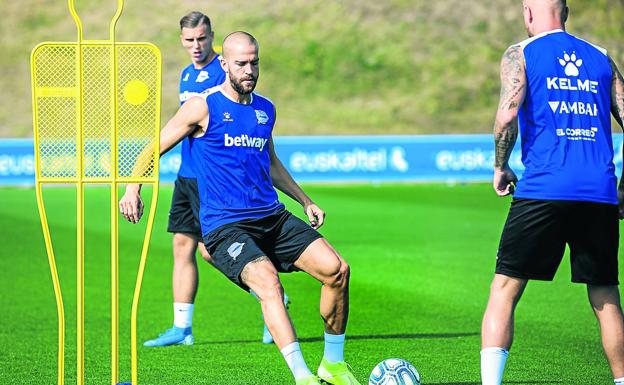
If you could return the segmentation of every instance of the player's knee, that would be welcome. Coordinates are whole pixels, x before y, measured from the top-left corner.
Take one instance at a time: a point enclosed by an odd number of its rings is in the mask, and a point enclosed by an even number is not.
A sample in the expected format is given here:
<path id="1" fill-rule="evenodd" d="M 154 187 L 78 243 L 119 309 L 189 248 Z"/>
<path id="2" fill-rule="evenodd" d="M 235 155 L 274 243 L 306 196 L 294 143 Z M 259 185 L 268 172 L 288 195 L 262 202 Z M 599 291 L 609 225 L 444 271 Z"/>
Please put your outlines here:
<path id="1" fill-rule="evenodd" d="M 495 295 L 503 291 L 507 283 L 496 279 L 491 282 L 490 287 L 490 293 L 491 295 Z"/>
<path id="2" fill-rule="evenodd" d="M 490 286 L 489 306 L 492 306 L 497 309 L 509 309 L 513 311 L 520 299 L 526 286 L 527 280 L 501 275 L 496 275 Z"/>
<path id="3" fill-rule="evenodd" d="M 281 297 L 283 292 L 283 288 L 281 283 L 277 274 L 268 273 L 257 278 L 261 281 L 261 284 L 256 288 L 254 290 L 261 301 L 265 301 L 269 302 L 274 301 L 281 301 Z"/>
<path id="4" fill-rule="evenodd" d="M 511 277 L 503 275 L 497 274 L 494 278 L 491 284 L 490 289 L 492 293 L 500 293 L 513 294 L 522 293 L 526 285 L 527 281 L 526 279 Z"/>
<path id="5" fill-rule="evenodd" d="M 241 274 L 241 281 L 252 289 L 258 297 L 260 301 L 269 301 L 279 298 L 283 294 L 283 289 L 277 271 L 265 256 L 266 261 L 255 261 L 246 265 Z"/>
<path id="6" fill-rule="evenodd" d="M 174 253 L 176 250 L 181 251 L 187 252 L 186 251 L 190 250 L 194 251 L 197 241 L 193 238 L 188 235 L 180 233 L 176 233 L 173 238 L 173 243 Z"/>
<path id="7" fill-rule="evenodd" d="M 344 287 L 348 285 L 350 274 L 350 267 L 347 262 L 341 259 L 337 259 L 335 263 L 329 266 L 327 277 L 325 280 L 326 284 L 332 287 Z"/>

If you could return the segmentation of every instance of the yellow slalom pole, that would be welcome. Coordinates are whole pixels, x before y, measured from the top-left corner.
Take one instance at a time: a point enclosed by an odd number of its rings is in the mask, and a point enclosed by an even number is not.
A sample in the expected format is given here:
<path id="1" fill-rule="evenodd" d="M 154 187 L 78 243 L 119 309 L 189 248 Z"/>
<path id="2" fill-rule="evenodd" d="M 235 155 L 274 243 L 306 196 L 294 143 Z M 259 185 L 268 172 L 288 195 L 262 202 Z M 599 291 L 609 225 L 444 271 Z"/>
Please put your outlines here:
<path id="1" fill-rule="evenodd" d="M 158 182 L 154 182 L 153 187 L 152 198 L 150 204 L 150 209 L 143 245 L 135 287 L 133 298 L 131 314 L 131 377 L 133 385 L 138 385 L 138 362 L 137 339 L 137 331 L 138 309 L 140 295 L 147 257 L 157 205 L 159 186 Z"/>
<path id="2" fill-rule="evenodd" d="M 37 203 L 48 260 L 52 280 L 56 303 L 57 310 L 58 334 L 57 361 L 57 385 L 64 385 L 65 364 L 64 355 L 65 317 L 63 299 L 51 237 L 43 198 L 42 183 L 38 180 L 41 175 L 40 148 L 40 141 L 39 130 L 35 129 L 34 134 L 34 146 L 36 177 L 36 195 Z M 36 93 L 36 85 L 33 80 L 32 89 L 33 122 L 36 129 L 39 125 L 39 120 L 37 112 Z M 34 61 L 36 49 L 31 53 L 31 79 L 35 80 Z"/>
<path id="3" fill-rule="evenodd" d="M 84 385 L 84 294 L 84 187 L 82 181 L 77 182 L 77 195 L 76 193 L 77 202 L 77 268 L 76 266 L 77 274 L 76 290 L 77 294 L 77 385 Z"/>
<path id="4" fill-rule="evenodd" d="M 40 216 L 49 265 L 52 278 L 57 307 L 58 323 L 58 377 L 57 381 L 58 385 L 64 385 L 64 346 L 65 324 L 64 308 L 62 295 L 51 238 L 42 194 L 42 186 L 40 182 L 36 182 L 36 191 L 37 203 Z M 38 168 L 39 162 L 36 162 Z"/>
<path id="5" fill-rule="evenodd" d="M 118 175 L 118 146 L 117 141 L 118 131 L 117 116 L 118 118 L 117 103 L 117 56 L 115 40 L 115 30 L 116 24 L 123 10 L 124 0 L 118 0 L 116 13 L 111 20 L 109 27 L 109 34 L 111 57 L 110 56 L 111 64 L 110 88 L 111 96 L 111 122 L 113 126 L 111 129 L 111 191 L 111 200 L 110 204 L 111 216 L 111 330 L 112 350 L 111 359 L 111 381 L 112 385 L 116 385 L 118 381 L 119 369 L 118 363 L 119 331 L 119 279 L 118 240 L 118 212 L 117 208 L 118 196 L 117 173 Z"/>
<path id="6" fill-rule="evenodd" d="M 76 274 L 77 280 L 76 284 L 77 308 L 77 385 L 84 385 L 84 191 L 83 178 L 84 172 L 82 151 L 84 147 L 83 128 L 83 86 L 82 53 L 83 31 L 81 20 L 75 9 L 74 0 L 68 0 L 68 5 L 70 13 L 76 24 L 78 36 L 76 50 L 77 66 L 76 66 L 79 82 L 79 88 L 77 108 L 78 110 L 78 125 L 76 146 L 78 166 L 77 169 L 77 192 L 76 196 L 77 220 L 77 258 Z"/>
<path id="7" fill-rule="evenodd" d="M 118 373 L 118 296 L 119 285 L 118 264 L 118 240 L 116 236 L 118 232 L 117 223 L 118 218 L 116 206 L 118 201 L 117 184 L 112 182 L 111 191 L 111 278 L 111 331 L 112 335 L 111 374 L 111 384 L 117 385 Z"/>

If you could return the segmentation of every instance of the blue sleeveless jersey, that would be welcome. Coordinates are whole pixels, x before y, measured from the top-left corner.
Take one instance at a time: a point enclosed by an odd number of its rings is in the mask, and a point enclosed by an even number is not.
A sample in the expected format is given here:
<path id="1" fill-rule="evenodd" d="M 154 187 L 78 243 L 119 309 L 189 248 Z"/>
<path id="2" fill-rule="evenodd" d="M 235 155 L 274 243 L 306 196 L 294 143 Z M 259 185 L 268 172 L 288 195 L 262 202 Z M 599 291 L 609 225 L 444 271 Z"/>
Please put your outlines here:
<path id="1" fill-rule="evenodd" d="M 522 146 L 522 161 L 526 168 L 514 194 L 517 198 L 588 201 L 617 204 L 615 167 L 613 161 L 613 148 L 610 117 L 612 72 L 606 51 L 561 30 L 555 30 L 534 37 L 520 43 L 525 59 L 527 83 L 526 98 L 519 112 L 519 123 Z"/>
<path id="2" fill-rule="evenodd" d="M 269 142 L 275 121 L 275 108 L 271 101 L 255 93 L 250 104 L 240 104 L 227 97 L 220 86 L 212 88 L 204 95 L 209 111 L 209 120 L 207 130 L 203 136 L 196 138 L 190 138 L 191 154 L 195 163 L 200 199 L 200 220 L 203 236 L 226 224 L 244 219 L 261 218 L 285 207 L 278 200 L 278 196 L 272 184 L 270 169 Z"/>
<path id="3" fill-rule="evenodd" d="M 180 105 L 190 98 L 198 95 L 204 91 L 215 86 L 223 83 L 225 79 L 225 73 L 220 65 L 219 55 L 212 59 L 212 61 L 200 69 L 196 69 L 192 63 L 182 71 L 180 79 L 179 94 Z M 185 138 L 181 143 L 181 164 L 177 175 L 187 178 L 196 178 L 196 176 L 190 156 L 189 138 Z"/>

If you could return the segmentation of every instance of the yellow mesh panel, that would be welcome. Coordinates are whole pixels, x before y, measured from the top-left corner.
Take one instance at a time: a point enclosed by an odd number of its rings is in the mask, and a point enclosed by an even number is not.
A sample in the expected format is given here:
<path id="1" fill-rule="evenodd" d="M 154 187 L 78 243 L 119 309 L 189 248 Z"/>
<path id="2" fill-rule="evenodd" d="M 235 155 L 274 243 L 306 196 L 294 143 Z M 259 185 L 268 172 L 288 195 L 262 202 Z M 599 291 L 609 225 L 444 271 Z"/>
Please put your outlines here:
<path id="1" fill-rule="evenodd" d="M 139 43 L 116 43 L 116 99 L 113 101 L 112 46 L 109 42 L 85 42 L 82 46 L 82 75 L 78 75 L 77 50 L 75 43 L 50 43 L 41 45 L 34 51 L 32 60 L 35 110 L 35 139 L 39 156 L 39 171 L 37 177 L 48 182 L 72 182 L 78 178 L 90 182 L 107 182 L 118 181 L 153 182 L 157 180 L 158 150 L 155 145 L 159 133 L 161 61 L 158 49 L 151 44 Z M 112 169 L 113 136 L 117 143 L 117 174 L 115 179 L 111 173 Z M 82 79 L 82 125 L 80 128 L 80 84 Z M 77 151 L 78 132 L 82 132 L 83 149 Z M 83 172 L 78 171 L 79 161 L 78 156 L 82 156 Z M 112 119 L 116 103 L 116 120 Z"/>
<path id="2" fill-rule="evenodd" d="M 112 77 L 110 62 L 112 57 L 111 46 L 95 46 L 85 45 L 83 49 L 83 74 L 82 78 L 83 84 L 83 117 L 84 149 L 84 177 L 88 179 L 103 180 L 111 179 L 111 150 L 112 110 L 113 110 L 111 85 Z"/>
<path id="3" fill-rule="evenodd" d="M 141 163 L 145 163 L 145 154 L 150 152 L 158 154 L 159 150 L 154 148 L 154 128 L 158 129 L 160 113 L 160 66 L 158 54 L 153 47 L 145 45 L 119 45 L 117 51 L 117 63 L 118 75 L 117 80 L 118 118 L 118 176 L 120 180 L 126 177 L 140 177 Z M 149 178 L 154 178 L 158 156 L 152 158 L 142 177 Z M 136 163 L 140 166 L 135 168 Z"/>
<path id="4" fill-rule="evenodd" d="M 76 147 L 76 136 L 78 131 L 77 112 L 77 101 L 78 91 L 77 86 L 76 55 L 76 46 L 54 45 L 39 46 L 33 57 L 33 77 L 36 125 L 35 132 L 38 137 L 37 146 L 39 157 L 39 177 L 55 179 L 75 178 L 78 174 L 78 161 Z"/>

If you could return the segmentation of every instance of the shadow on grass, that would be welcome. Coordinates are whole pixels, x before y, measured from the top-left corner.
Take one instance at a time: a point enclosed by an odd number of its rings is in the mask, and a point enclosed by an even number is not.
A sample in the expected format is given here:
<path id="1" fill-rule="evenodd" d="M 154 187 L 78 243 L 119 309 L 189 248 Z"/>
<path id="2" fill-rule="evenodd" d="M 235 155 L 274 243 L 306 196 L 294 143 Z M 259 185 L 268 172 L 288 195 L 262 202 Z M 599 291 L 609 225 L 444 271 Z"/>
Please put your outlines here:
<path id="1" fill-rule="evenodd" d="M 470 333 L 428 333 L 398 334 L 376 335 L 347 335 L 347 339 L 351 341 L 354 340 L 367 340 L 390 339 L 426 339 L 471 337 L 481 335 L 477 332 L 472 332 Z M 261 342 L 259 338 L 251 340 L 238 340 L 216 341 L 207 341 L 195 342 L 196 345 L 213 344 L 237 344 L 256 343 Z M 317 337 L 302 337 L 298 338 L 298 342 L 321 342 L 325 339 L 321 336 Z M 469 385 L 473 383 L 465 383 Z"/>
<path id="2" fill-rule="evenodd" d="M 530 381 L 504 381 L 505 384 L 558 384 L 563 383 L 563 381 L 549 380 L 550 381 L 542 380 L 532 380 Z M 426 385 L 481 385 L 481 382 L 473 382 L 467 381 L 469 382 L 449 382 L 431 383 L 427 382 Z"/>

